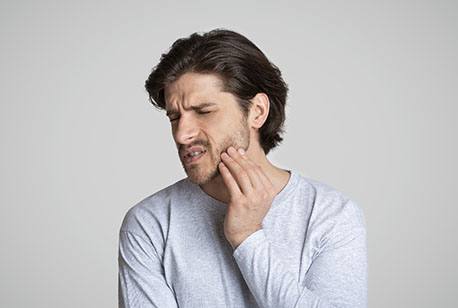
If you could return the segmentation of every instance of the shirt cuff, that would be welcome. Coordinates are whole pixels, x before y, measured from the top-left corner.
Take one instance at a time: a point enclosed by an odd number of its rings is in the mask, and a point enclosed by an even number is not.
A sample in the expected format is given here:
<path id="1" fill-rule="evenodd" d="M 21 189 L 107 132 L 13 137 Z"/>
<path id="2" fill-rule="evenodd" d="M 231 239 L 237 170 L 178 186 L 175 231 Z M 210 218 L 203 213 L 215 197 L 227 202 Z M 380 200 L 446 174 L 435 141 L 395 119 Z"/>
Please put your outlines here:
<path id="1" fill-rule="evenodd" d="M 242 259 L 246 256 L 250 254 L 250 251 L 254 251 L 252 250 L 266 241 L 266 237 L 263 229 L 261 229 L 256 231 L 250 235 L 237 247 L 236 248 L 233 253 L 234 258 L 238 259 Z"/>

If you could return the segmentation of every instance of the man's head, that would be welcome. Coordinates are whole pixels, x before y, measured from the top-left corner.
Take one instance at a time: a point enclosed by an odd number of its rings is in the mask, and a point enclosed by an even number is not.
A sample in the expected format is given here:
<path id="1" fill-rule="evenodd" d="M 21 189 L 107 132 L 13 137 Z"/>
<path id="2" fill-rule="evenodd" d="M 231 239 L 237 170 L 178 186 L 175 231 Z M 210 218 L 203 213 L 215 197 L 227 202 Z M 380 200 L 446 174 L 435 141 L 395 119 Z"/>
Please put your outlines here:
<path id="1" fill-rule="evenodd" d="M 217 166 L 220 161 L 220 154 L 230 146 L 248 148 L 251 142 L 260 147 L 265 155 L 282 141 L 283 125 L 285 117 L 285 106 L 288 88 L 279 71 L 251 41 L 236 32 L 222 29 L 216 29 L 201 35 L 195 33 L 187 38 L 181 38 L 174 42 L 168 53 L 162 55 L 159 63 L 153 70 L 145 84 L 151 103 L 156 107 L 166 110 L 172 124 L 172 132 L 185 170 L 191 180 L 200 184 L 206 183 L 219 174 Z M 203 150 L 206 152 L 201 157 L 189 162 L 189 155 L 194 155 Z"/>

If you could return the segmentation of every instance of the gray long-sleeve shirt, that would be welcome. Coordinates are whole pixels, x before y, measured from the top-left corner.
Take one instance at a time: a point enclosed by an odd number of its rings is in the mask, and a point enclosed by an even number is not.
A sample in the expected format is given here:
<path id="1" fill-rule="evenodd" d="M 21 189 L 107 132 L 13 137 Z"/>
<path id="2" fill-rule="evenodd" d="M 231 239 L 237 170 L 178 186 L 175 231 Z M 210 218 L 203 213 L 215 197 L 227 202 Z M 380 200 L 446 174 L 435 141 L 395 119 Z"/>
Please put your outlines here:
<path id="1" fill-rule="evenodd" d="M 365 219 L 362 211 L 357 204 L 342 193 L 327 185 L 290 170 L 291 175 L 288 183 L 276 197 L 262 223 L 263 228 L 250 235 L 234 251 L 224 236 L 223 224 L 227 206 L 208 195 L 197 185 L 185 178 L 144 199 L 128 210 L 122 223 L 119 241 L 119 307 L 225 307 L 262 307 L 266 308 L 307 307 L 367 307 L 367 255 Z"/>

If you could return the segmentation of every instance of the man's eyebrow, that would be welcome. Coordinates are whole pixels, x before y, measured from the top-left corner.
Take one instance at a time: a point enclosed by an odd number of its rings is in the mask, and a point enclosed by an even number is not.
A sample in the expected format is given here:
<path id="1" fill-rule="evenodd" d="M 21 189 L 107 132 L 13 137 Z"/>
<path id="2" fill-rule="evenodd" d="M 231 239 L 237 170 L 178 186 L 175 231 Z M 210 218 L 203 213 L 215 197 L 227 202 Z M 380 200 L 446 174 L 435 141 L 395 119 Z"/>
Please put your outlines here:
<path id="1" fill-rule="evenodd" d="M 205 102 L 207 103 L 203 103 L 196 105 L 192 106 L 189 108 L 195 110 L 200 109 L 204 109 L 202 108 L 213 106 L 217 104 L 210 102 Z M 179 111 L 175 109 L 170 109 L 166 111 L 166 116 L 174 115 L 175 114 L 179 113 Z"/>

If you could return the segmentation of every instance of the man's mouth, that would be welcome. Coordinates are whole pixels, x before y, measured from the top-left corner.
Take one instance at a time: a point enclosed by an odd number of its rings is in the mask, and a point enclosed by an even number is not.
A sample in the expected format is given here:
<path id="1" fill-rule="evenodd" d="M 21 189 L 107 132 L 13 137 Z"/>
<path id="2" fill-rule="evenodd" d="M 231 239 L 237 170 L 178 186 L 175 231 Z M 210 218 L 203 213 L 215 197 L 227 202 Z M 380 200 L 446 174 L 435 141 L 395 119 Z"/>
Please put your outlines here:
<path id="1" fill-rule="evenodd" d="M 200 150 L 196 151 L 192 151 L 187 153 L 184 157 L 184 163 L 187 164 L 195 163 L 196 162 L 206 154 L 206 150 Z"/>

